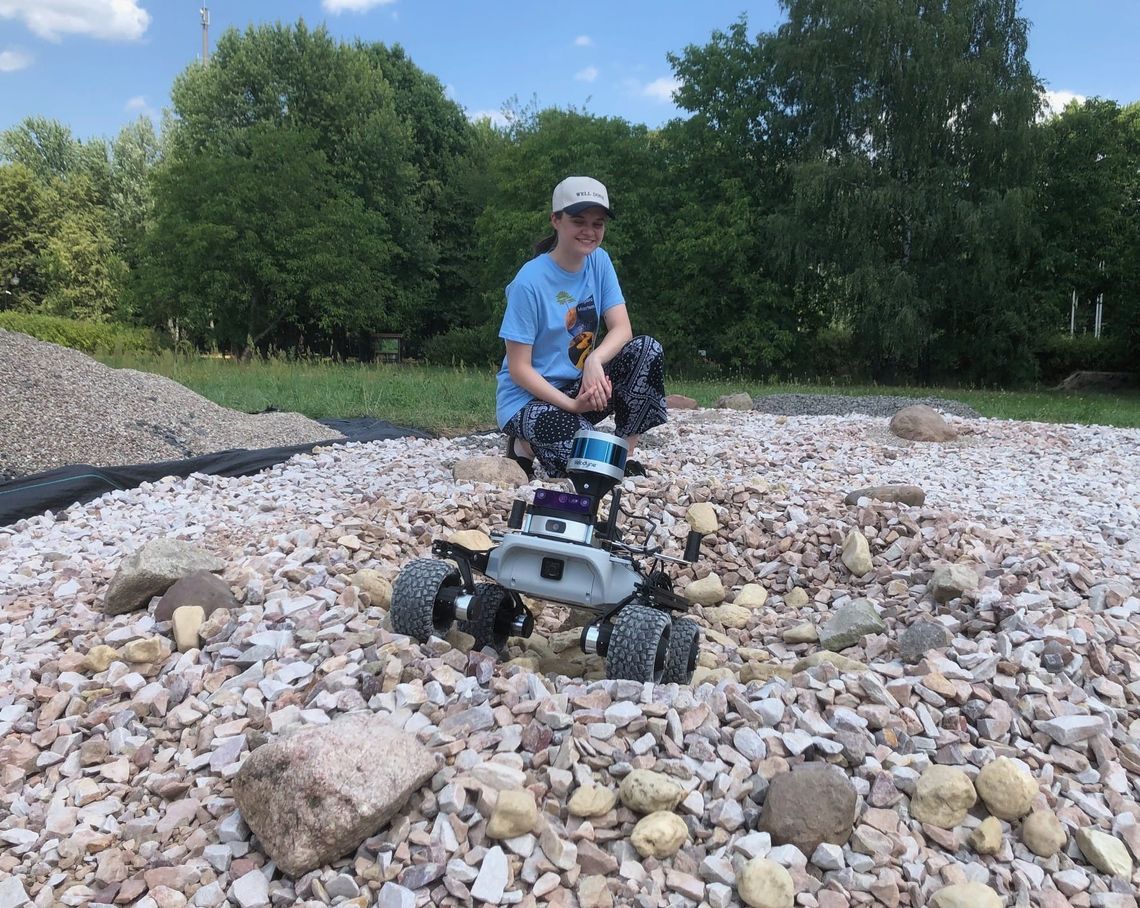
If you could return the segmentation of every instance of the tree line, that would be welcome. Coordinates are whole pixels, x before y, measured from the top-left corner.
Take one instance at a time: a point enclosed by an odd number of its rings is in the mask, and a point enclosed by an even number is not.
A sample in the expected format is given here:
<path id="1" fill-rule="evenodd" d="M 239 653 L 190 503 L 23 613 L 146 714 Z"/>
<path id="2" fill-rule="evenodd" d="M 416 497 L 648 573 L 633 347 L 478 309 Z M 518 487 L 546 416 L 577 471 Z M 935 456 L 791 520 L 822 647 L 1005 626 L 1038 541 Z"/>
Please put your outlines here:
<path id="1" fill-rule="evenodd" d="M 0 308 L 157 328 L 198 349 L 294 351 L 368 359 L 381 332 L 402 332 L 409 352 L 436 362 L 496 363 L 503 354 L 497 334 L 505 286 L 545 230 L 550 187 L 570 172 L 594 175 L 609 186 L 618 217 L 605 238 L 626 292 L 635 328 L 661 338 L 672 370 L 689 374 L 729 371 L 755 375 L 1014 385 L 1052 377 L 1063 368 L 1133 368 L 1140 334 L 1140 106 L 1095 98 L 1043 117 L 1042 86 L 1026 60 L 1028 25 L 1014 0 L 947 0 L 919 5 L 888 0 L 781 0 L 785 20 L 775 31 L 752 34 L 744 18 L 670 56 L 682 115 L 658 129 L 580 110 L 515 106 L 506 128 L 469 122 L 437 78 L 417 67 L 399 46 L 334 40 L 324 28 L 276 24 L 225 33 L 206 67 L 191 64 L 175 81 L 161 128 L 142 118 L 111 140 L 79 141 L 64 124 L 33 117 L 0 135 Z M 1103 339 L 1091 339 L 1093 299 L 1105 299 Z"/>

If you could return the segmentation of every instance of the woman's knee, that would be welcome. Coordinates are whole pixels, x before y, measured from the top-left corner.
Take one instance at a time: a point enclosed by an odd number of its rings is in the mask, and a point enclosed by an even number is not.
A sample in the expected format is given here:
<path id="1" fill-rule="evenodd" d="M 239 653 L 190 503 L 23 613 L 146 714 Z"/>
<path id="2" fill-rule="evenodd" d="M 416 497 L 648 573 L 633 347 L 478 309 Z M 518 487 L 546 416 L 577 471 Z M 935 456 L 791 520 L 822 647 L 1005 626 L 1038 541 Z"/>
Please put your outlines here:
<path id="1" fill-rule="evenodd" d="M 659 359 L 663 358 L 663 348 L 659 341 L 648 335 L 637 335 L 630 340 L 626 346 L 628 349 L 639 357 L 643 356 L 652 359 Z"/>
<path id="2" fill-rule="evenodd" d="M 540 444 L 555 444 L 572 439 L 582 426 L 583 421 L 580 416 L 552 407 L 539 415 L 535 422 L 534 439 Z"/>

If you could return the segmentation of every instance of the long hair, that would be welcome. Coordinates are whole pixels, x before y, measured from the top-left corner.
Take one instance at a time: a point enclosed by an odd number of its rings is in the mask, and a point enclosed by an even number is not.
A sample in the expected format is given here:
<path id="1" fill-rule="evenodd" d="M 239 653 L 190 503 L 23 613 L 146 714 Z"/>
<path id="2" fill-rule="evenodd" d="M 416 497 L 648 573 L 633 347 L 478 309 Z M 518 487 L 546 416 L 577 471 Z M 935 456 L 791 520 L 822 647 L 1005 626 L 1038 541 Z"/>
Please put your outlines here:
<path id="1" fill-rule="evenodd" d="M 556 246 L 558 237 L 556 232 L 552 232 L 550 235 L 541 239 L 533 245 L 533 254 L 532 258 L 552 251 Z M 562 216 L 562 212 L 558 212 L 554 215 L 559 220 Z"/>

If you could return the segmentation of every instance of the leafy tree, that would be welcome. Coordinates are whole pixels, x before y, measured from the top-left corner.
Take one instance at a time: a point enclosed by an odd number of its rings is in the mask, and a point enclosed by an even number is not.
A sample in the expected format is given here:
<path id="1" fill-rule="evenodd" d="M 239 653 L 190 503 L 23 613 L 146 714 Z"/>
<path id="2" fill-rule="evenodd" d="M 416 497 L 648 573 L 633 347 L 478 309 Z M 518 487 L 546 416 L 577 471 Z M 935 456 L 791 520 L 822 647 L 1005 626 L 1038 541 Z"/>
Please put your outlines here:
<path id="1" fill-rule="evenodd" d="M 1033 148 L 1029 137 L 1037 107 L 1037 83 L 1025 59 L 1026 23 L 1017 15 L 1016 0 L 943 0 L 923 4 L 892 0 L 780 0 L 788 21 L 750 43 L 743 20 L 702 48 L 690 48 L 673 63 L 683 83 L 678 102 L 694 113 L 686 143 L 701 170 L 720 181 L 727 199 L 738 185 L 749 199 L 762 246 L 747 253 L 758 273 L 772 275 L 777 330 L 814 332 L 825 313 L 835 323 L 852 325 L 860 349 L 880 377 L 1024 377 L 1032 371 L 1027 340 L 1035 319 L 1023 279 L 1033 253 Z"/>
<path id="2" fill-rule="evenodd" d="M 193 339 L 243 351 L 274 338 L 311 339 L 366 329 L 384 322 L 386 303 L 400 294 L 390 264 L 398 252 L 385 238 L 383 218 L 338 184 L 336 173 L 311 132 L 262 123 L 244 131 L 242 155 L 211 150 L 186 158 L 176 158 L 158 174 L 155 228 L 148 233 L 142 289 L 170 306 L 156 314 L 179 320 Z"/>
<path id="3" fill-rule="evenodd" d="M 42 299 L 48 288 L 48 279 L 44 272 L 43 253 L 57 230 L 59 201 L 30 168 L 22 164 L 0 164 L 0 309 L 32 310 Z"/>
<path id="4" fill-rule="evenodd" d="M 1102 292 L 1108 299 L 1107 307 L 1117 333 L 1132 322 L 1136 304 L 1134 251 L 1140 241 L 1137 200 L 1140 135 L 1136 130 L 1137 118 L 1110 100 L 1091 99 L 1082 103 L 1074 102 L 1039 127 L 1041 219 L 1044 241 L 1037 276 L 1042 306 L 1049 312 L 1051 329 L 1058 330 L 1069 327 L 1070 295 L 1075 290 L 1081 303 L 1079 331 L 1092 329 L 1092 306 L 1086 305 Z"/>
<path id="5" fill-rule="evenodd" d="M 336 43 L 324 29 L 309 30 L 302 21 L 295 26 L 261 26 L 223 35 L 208 68 L 193 65 L 177 78 L 171 95 L 179 123 L 170 138 L 168 174 L 160 180 L 156 231 L 190 229 L 196 217 L 231 226 L 225 240 L 238 246 L 228 257 L 243 256 L 248 264 L 268 257 L 279 264 L 268 270 L 249 264 L 234 281 L 224 280 L 212 257 L 218 244 L 195 241 L 182 250 L 191 272 L 215 275 L 201 304 L 219 312 L 237 304 L 243 312 L 260 310 L 252 336 L 268 343 L 291 344 L 291 336 L 275 333 L 277 325 L 307 329 L 306 342 L 348 350 L 355 330 L 364 333 L 394 329 L 424 321 L 422 313 L 434 303 L 439 257 L 429 205 L 461 140 L 456 137 L 455 107 L 427 77 L 418 77 L 402 52 Z M 256 202 L 272 227 L 273 243 L 238 225 L 241 215 L 224 197 L 196 204 L 193 193 L 179 189 L 170 173 L 197 186 L 196 192 L 241 196 L 252 203 L 253 188 L 232 194 L 224 174 L 240 179 L 284 179 L 296 162 L 270 156 L 280 164 L 270 168 L 254 158 L 274 146 L 300 154 L 316 170 L 311 178 L 298 169 L 293 176 L 310 184 L 299 201 L 292 192 L 257 192 Z M 153 315 L 182 311 L 187 304 L 185 287 L 162 282 L 176 271 L 151 260 L 141 281 Z M 329 317 L 344 301 L 331 298 L 360 283 L 353 271 L 370 275 L 373 287 L 360 307 L 368 319 L 349 313 L 343 323 Z M 304 219 L 319 209 L 316 189 L 325 194 L 325 216 L 348 234 L 345 238 Z M 426 143 L 440 136 L 453 136 L 431 152 L 418 150 L 412 122 L 422 114 L 435 120 L 417 126 Z M 344 249 L 376 257 L 349 265 Z M 316 276 L 341 285 L 341 290 L 319 289 Z M 298 259 L 289 265 L 279 256 L 287 246 Z M 443 175 L 424 180 L 432 166 L 442 168 Z M 303 243 L 285 231 L 306 230 Z M 344 272 L 332 274 L 328 265 L 335 262 Z M 290 275 L 288 292 L 277 280 Z M 302 215 L 291 207 L 303 201 Z M 157 238 L 155 250 L 169 244 Z M 283 181 L 269 184 L 284 191 Z M 349 211 L 359 214 L 350 225 Z"/>

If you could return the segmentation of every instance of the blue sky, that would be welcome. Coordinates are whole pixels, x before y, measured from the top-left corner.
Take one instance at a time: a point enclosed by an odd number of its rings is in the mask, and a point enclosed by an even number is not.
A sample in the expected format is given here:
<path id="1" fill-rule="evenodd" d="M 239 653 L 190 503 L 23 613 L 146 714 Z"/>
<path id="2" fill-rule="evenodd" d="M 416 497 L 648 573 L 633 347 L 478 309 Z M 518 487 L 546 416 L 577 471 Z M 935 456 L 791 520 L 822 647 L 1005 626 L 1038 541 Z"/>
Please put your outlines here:
<path id="1" fill-rule="evenodd" d="M 713 29 L 724 28 L 745 12 L 752 32 L 773 28 L 781 18 L 776 0 L 605 0 L 584 0 L 576 4 L 483 0 L 217 0 L 210 3 L 212 41 L 228 27 L 268 21 L 326 23 L 335 36 L 402 44 L 417 64 L 438 77 L 469 114 L 496 113 L 510 97 L 557 106 L 570 105 L 655 126 L 678 114 L 670 99 L 672 76 L 665 54 L 707 41 Z M 168 104 L 172 78 L 200 54 L 199 0 L 0 0 L 0 130 L 32 114 L 63 120 L 81 137 L 112 134 L 141 113 L 156 115 Z M 1023 0 L 1022 11 L 1033 23 L 1028 54 L 1036 72 L 1059 97 L 1100 95 L 1126 103 L 1140 99 L 1140 68 L 1135 63 L 1135 48 L 1140 45 L 1140 0 Z"/>

